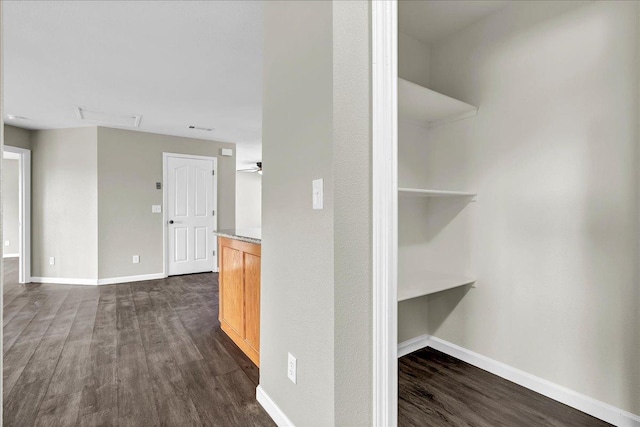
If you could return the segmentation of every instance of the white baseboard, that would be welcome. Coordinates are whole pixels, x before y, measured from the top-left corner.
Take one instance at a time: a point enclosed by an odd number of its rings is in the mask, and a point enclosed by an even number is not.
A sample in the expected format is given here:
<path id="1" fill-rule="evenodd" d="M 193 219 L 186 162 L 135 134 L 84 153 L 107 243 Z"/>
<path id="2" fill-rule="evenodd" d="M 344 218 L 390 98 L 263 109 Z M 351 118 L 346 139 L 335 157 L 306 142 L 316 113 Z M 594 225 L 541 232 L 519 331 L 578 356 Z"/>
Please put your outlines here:
<path id="1" fill-rule="evenodd" d="M 399 357 L 425 347 L 430 347 L 524 387 L 619 427 L 640 427 L 640 416 L 628 412 L 609 404 L 605 403 L 546 380 L 484 356 L 433 336 L 424 335 L 398 344 L 398 351 Z"/>
<path id="2" fill-rule="evenodd" d="M 406 355 L 418 350 L 429 346 L 429 335 L 424 335 L 399 343 L 398 348 L 398 358 Z"/>
<path id="3" fill-rule="evenodd" d="M 41 277 L 31 277 L 31 282 L 36 283 L 58 284 L 75 285 L 97 285 L 97 279 L 89 279 L 67 278 Z"/>
<path id="4" fill-rule="evenodd" d="M 19 258 L 20 254 L 18 253 L 4 253 L 3 256 L 3 258 Z"/>
<path id="5" fill-rule="evenodd" d="M 260 385 L 256 389 L 256 399 L 279 427 L 295 427 L 291 421 L 285 414 L 268 395 Z"/>
<path id="6" fill-rule="evenodd" d="M 77 285 L 90 285 L 94 286 L 99 285 L 105 285 L 125 283 L 161 279 L 167 277 L 162 273 L 156 273 L 152 274 L 119 277 L 99 279 L 88 279 L 66 278 L 40 277 L 31 277 L 31 282 L 38 283 L 58 284 Z"/>
<path id="7" fill-rule="evenodd" d="M 104 285 L 124 283 L 142 281 L 161 279 L 166 277 L 164 273 L 155 273 L 151 274 L 128 276 L 110 278 L 98 279 L 97 284 L 100 285 Z"/>

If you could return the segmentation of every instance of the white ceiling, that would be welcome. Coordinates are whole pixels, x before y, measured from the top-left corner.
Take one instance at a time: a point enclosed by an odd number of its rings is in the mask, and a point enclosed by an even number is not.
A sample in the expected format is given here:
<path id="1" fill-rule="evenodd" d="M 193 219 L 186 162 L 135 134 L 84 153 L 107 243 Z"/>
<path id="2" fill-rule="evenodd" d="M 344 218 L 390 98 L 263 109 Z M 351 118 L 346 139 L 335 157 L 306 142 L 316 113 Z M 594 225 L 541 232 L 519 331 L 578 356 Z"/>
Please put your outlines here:
<path id="1" fill-rule="evenodd" d="M 508 5 L 511 1 L 463 0 L 447 0 L 421 1 L 405 0 L 399 2 L 399 10 L 398 15 L 400 31 L 413 37 L 427 44 L 437 41 L 462 29 Z"/>
<path id="2" fill-rule="evenodd" d="M 262 3 L 248 1 L 3 1 L 5 114 L 25 117 L 30 120 L 12 120 L 5 116 L 6 123 L 32 129 L 75 127 L 92 124 L 76 118 L 74 107 L 79 106 L 109 113 L 143 115 L 139 130 L 158 133 L 238 143 L 238 168 L 244 168 L 261 159 L 262 27 Z M 190 130 L 187 125 L 215 128 L 214 132 Z"/>

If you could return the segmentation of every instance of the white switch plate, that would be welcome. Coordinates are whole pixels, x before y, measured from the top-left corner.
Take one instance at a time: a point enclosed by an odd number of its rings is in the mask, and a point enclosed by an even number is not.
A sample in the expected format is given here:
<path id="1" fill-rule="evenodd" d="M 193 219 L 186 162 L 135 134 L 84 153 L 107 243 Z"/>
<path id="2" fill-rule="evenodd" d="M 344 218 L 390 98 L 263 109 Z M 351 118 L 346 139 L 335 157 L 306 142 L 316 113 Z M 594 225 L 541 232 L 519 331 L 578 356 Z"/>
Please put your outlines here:
<path id="1" fill-rule="evenodd" d="M 50 265 L 55 265 L 55 259 L 54 257 L 50 257 L 49 260 Z"/>
<path id="2" fill-rule="evenodd" d="M 152 205 L 152 213 L 161 213 L 162 211 L 162 206 L 160 205 Z"/>
<path id="3" fill-rule="evenodd" d="M 323 210 L 323 179 L 317 179 L 312 181 L 312 188 L 313 210 Z"/>
<path id="4" fill-rule="evenodd" d="M 10 241 L 8 240 L 5 241 L 5 246 L 10 246 Z"/>
<path id="5" fill-rule="evenodd" d="M 139 255 L 134 255 L 133 258 L 133 262 L 134 264 L 138 264 L 140 262 L 140 258 Z"/>
<path id="6" fill-rule="evenodd" d="M 297 384 L 297 359 L 290 353 L 288 353 L 288 365 L 287 374 L 289 379 L 295 384 Z"/>

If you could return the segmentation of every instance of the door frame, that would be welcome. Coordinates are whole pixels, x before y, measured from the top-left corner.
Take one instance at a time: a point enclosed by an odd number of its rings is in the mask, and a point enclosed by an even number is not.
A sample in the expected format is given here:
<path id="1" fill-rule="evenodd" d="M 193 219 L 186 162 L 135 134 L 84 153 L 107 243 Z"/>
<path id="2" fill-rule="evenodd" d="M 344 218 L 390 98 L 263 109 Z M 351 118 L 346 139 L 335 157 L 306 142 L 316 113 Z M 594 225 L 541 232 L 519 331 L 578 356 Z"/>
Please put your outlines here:
<path id="1" fill-rule="evenodd" d="M 398 29 L 397 0 L 383 0 L 371 2 L 372 96 L 372 181 L 373 251 L 372 255 L 373 273 L 373 319 L 372 344 L 373 386 L 372 425 L 377 426 L 398 426 L 398 385 L 397 330 L 398 326 L 397 309 L 398 206 L 397 191 L 398 106 L 397 102 L 398 62 Z"/>
<path id="2" fill-rule="evenodd" d="M 167 227 L 168 223 L 167 214 L 167 206 L 168 196 L 167 192 L 168 168 L 168 158 L 173 157 L 200 160 L 209 160 L 213 161 L 214 168 L 213 183 L 213 208 L 216 213 L 214 216 L 215 221 L 213 230 L 218 230 L 218 211 L 217 204 L 218 188 L 217 184 L 218 176 L 218 158 L 213 156 L 205 156 L 177 153 L 163 152 L 163 168 L 162 189 L 163 199 L 162 206 L 163 228 L 163 274 L 165 278 L 168 277 L 169 249 Z M 215 265 L 212 271 L 219 272 L 219 259 L 218 248 L 213 249 L 217 252 L 214 258 Z"/>
<path id="3" fill-rule="evenodd" d="M 31 283 L 31 150 L 7 145 L 4 145 L 3 150 L 18 155 L 19 169 L 19 283 L 23 284 L 27 283 Z"/>

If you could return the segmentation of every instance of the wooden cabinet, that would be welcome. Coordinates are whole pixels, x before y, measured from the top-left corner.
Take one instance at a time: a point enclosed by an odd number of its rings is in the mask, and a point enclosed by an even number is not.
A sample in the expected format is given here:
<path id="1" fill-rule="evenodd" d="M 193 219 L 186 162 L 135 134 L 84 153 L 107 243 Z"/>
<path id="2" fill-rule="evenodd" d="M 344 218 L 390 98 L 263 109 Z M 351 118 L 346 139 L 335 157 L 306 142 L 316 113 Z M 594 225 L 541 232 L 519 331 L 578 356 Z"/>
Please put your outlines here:
<path id="1" fill-rule="evenodd" d="M 222 329 L 255 364 L 259 367 L 260 331 L 260 280 L 261 246 L 233 239 L 220 237 L 219 242 L 220 267 L 219 284 L 219 318 Z"/>

